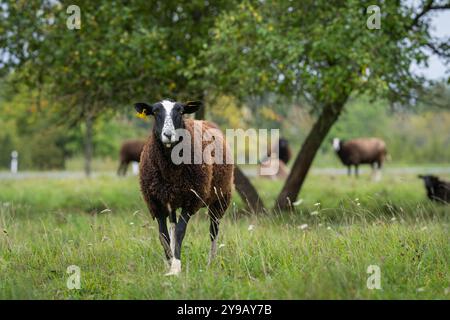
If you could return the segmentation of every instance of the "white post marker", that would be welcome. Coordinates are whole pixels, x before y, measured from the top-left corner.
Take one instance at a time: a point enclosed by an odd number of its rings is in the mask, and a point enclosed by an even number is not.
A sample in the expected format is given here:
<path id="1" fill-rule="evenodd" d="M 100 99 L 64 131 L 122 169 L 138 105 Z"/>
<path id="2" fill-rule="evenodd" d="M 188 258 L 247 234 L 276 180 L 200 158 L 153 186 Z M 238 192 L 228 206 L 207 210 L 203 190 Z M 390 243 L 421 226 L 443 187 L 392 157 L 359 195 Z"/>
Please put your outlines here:
<path id="1" fill-rule="evenodd" d="M 10 170 L 11 168 L 11 173 L 16 174 L 18 171 L 18 153 L 15 149 L 11 154 L 11 165 Z"/>
<path id="2" fill-rule="evenodd" d="M 138 175 L 139 171 L 139 163 L 137 162 L 132 162 L 132 171 L 133 175 Z"/>

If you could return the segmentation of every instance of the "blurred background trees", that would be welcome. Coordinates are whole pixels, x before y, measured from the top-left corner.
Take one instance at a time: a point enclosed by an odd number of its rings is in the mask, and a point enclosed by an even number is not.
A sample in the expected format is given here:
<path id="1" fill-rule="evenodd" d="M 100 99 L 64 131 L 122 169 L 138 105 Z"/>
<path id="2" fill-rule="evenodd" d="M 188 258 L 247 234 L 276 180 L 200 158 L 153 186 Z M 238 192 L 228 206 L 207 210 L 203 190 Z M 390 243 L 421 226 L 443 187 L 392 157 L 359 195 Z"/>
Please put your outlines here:
<path id="1" fill-rule="evenodd" d="M 381 28 L 371 30 L 366 27 L 371 1 L 268 1 L 252 0 L 188 1 L 77 1 L 81 11 L 81 29 L 69 30 L 66 25 L 70 1 L 31 0 L 25 1 L 0 0 L 0 135 L 0 166 L 8 166 L 11 149 L 18 149 L 22 168 L 64 168 L 66 160 L 84 156 L 84 170 L 90 174 L 92 158 L 108 157 L 115 159 L 121 139 L 132 137 L 144 137 L 147 133 L 149 124 L 133 118 L 132 104 L 136 101 L 155 101 L 165 97 L 181 100 L 204 99 L 207 109 L 197 117 L 212 119 L 225 128 L 249 127 L 280 128 L 298 153 L 277 204 L 282 207 L 295 200 L 314 160 L 317 165 L 333 165 L 337 163 L 327 139 L 330 135 L 346 138 L 376 135 L 387 141 L 393 162 L 446 162 L 449 158 L 449 86 L 445 81 L 433 85 L 410 70 L 413 64 L 426 65 L 430 50 L 448 62 L 450 55 L 447 39 L 436 39 L 431 36 L 429 14 L 450 8 L 448 1 L 426 0 L 413 4 L 406 1 L 390 1 L 381 3 Z"/>
<path id="2" fill-rule="evenodd" d="M 331 3 L 327 1 L 242 1 L 234 10 L 226 12 L 216 24 L 213 45 L 203 53 L 210 62 L 200 74 L 216 85 L 216 90 L 234 94 L 244 100 L 253 95 L 260 96 L 270 92 L 296 100 L 304 100 L 310 107 L 311 113 L 317 116 L 317 120 L 306 137 L 292 167 L 290 174 L 277 200 L 277 206 L 285 208 L 296 199 L 317 152 L 350 98 L 360 95 L 402 103 L 410 102 L 426 81 L 411 72 L 412 63 L 422 63 L 428 61 L 424 48 L 439 48 L 434 51 L 449 62 L 448 42 L 432 38 L 430 34 L 430 22 L 426 15 L 433 11 L 450 9 L 450 3 L 442 1 L 424 1 L 414 9 L 405 2 L 385 2 L 380 10 L 382 25 L 375 29 L 369 29 L 366 25 L 369 15 L 366 9 L 373 4 L 369 1 L 339 1 Z"/>
<path id="3" fill-rule="evenodd" d="M 68 1 L 2 1 L 0 8 L 0 29 L 9 31 L 0 34 L 0 46 L 4 68 L 10 71 L 9 79 L 13 85 L 23 84 L 38 89 L 40 93 L 51 99 L 54 105 L 55 123 L 65 123 L 69 125 L 83 124 L 84 138 L 85 172 L 90 175 L 95 123 L 102 114 L 126 110 L 136 101 L 152 99 L 156 101 L 164 97 L 183 99 L 203 98 L 205 89 L 199 86 L 200 82 L 190 81 L 185 74 L 189 64 L 209 42 L 209 31 L 221 11 L 232 5 L 232 1 L 192 1 L 183 4 L 176 1 L 132 1 L 128 3 L 105 1 L 80 1 L 76 3 L 81 8 L 81 28 L 71 30 L 65 25 L 70 15 L 65 11 L 72 3 Z"/>

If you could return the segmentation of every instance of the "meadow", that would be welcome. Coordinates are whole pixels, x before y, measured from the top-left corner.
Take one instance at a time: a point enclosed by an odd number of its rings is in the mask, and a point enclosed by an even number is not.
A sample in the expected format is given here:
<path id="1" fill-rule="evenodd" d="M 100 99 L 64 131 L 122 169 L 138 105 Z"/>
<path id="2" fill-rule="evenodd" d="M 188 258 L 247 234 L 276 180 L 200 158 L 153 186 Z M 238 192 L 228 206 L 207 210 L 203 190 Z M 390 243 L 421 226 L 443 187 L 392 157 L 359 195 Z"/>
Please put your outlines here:
<path id="1" fill-rule="evenodd" d="M 183 270 L 179 277 L 166 277 L 162 248 L 159 242 L 156 222 L 151 220 L 140 194 L 137 178 L 133 176 L 121 179 L 108 175 L 90 179 L 81 178 L 55 179 L 42 178 L 1 181 L 0 189 L 0 299 L 35 299 L 450 299 L 450 274 L 449 207 L 429 202 L 421 181 L 410 174 L 385 175 L 380 183 L 371 182 L 367 174 L 358 179 L 335 175 L 311 174 L 292 210 L 285 212 L 273 210 L 258 214 L 247 212 L 237 194 L 221 225 L 218 255 L 211 267 L 206 266 L 209 247 L 209 224 L 205 212 L 199 212 L 189 223 L 182 254 Z M 271 207 L 283 183 L 259 179 L 253 179 L 267 206 Z M 378 265 L 381 271 L 381 289 L 369 290 L 366 286 L 368 265 Z M 81 289 L 69 290 L 66 285 L 69 265 L 77 265 L 81 271 Z"/>

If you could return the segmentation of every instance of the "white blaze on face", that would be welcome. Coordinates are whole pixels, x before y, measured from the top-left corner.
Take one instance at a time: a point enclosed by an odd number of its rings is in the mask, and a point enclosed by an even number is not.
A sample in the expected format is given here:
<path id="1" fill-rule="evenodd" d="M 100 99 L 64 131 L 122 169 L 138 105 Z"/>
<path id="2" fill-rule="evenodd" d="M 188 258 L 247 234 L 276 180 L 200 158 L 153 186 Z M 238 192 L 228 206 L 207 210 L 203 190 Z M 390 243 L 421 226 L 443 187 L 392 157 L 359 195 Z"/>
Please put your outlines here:
<path id="1" fill-rule="evenodd" d="M 335 151 L 339 151 L 340 149 L 340 139 L 338 138 L 334 138 L 333 141 L 333 147 Z"/>
<path id="2" fill-rule="evenodd" d="M 165 118 L 162 130 L 161 137 L 161 141 L 169 146 L 171 142 L 172 143 L 176 141 L 176 134 L 175 129 L 171 115 L 171 112 L 175 104 L 175 103 L 167 100 L 163 100 L 161 103 L 165 110 Z"/>

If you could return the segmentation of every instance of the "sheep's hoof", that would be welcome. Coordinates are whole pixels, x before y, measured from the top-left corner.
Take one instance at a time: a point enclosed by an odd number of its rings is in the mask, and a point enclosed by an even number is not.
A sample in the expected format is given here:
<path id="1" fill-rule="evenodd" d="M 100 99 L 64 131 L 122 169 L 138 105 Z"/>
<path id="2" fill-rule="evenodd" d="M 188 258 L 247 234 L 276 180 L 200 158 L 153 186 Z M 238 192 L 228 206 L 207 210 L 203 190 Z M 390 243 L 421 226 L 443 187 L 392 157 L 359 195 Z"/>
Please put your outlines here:
<path id="1" fill-rule="evenodd" d="M 172 261 L 171 266 L 169 272 L 164 275 L 167 276 L 171 276 L 175 275 L 177 276 L 180 274 L 181 270 L 181 261 L 177 259 L 173 258 Z"/>

